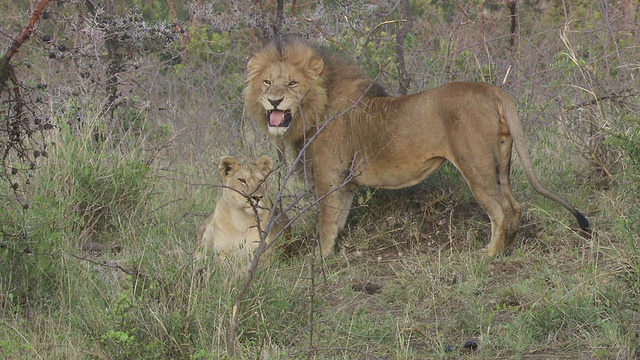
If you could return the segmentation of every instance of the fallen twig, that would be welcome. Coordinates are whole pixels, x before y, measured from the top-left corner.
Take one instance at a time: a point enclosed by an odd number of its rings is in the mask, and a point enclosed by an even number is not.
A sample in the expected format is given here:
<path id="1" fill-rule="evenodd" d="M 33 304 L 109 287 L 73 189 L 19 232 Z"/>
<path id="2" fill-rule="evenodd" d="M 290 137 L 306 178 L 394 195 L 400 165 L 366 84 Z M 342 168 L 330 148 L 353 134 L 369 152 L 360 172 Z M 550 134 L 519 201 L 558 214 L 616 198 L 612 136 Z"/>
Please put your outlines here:
<path id="1" fill-rule="evenodd" d="M 639 92 L 635 92 L 630 89 L 626 89 L 618 93 L 613 93 L 609 95 L 603 96 L 597 96 L 591 100 L 582 102 L 578 104 L 572 105 L 564 108 L 565 111 L 569 111 L 582 108 L 600 103 L 606 101 L 613 101 L 626 98 L 638 96 L 640 94 Z"/>

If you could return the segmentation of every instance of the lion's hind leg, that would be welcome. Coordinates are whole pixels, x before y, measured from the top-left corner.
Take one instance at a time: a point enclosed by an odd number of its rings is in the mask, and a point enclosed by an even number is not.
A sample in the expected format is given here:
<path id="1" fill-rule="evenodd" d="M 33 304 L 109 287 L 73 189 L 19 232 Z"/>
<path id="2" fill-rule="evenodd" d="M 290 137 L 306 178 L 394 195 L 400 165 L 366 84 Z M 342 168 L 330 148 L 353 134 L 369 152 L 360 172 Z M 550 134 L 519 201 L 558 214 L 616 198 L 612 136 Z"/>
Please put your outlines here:
<path id="1" fill-rule="evenodd" d="M 483 251 L 486 255 L 493 256 L 499 254 L 511 240 L 512 242 L 510 230 L 519 215 L 519 205 L 516 204 L 508 188 L 508 179 L 505 185 L 503 175 L 504 171 L 502 166 L 498 162 L 496 157 L 492 160 L 486 161 L 481 161 L 469 163 L 462 167 L 456 165 L 463 175 L 479 205 L 485 210 L 489 217 L 491 222 L 491 236 L 489 244 Z"/>
<path id="2" fill-rule="evenodd" d="M 500 150 L 499 177 L 503 195 L 508 201 L 511 206 L 511 221 L 507 229 L 505 248 L 509 248 L 513 246 L 518 232 L 521 214 L 521 207 L 514 198 L 510 188 L 510 171 L 512 148 L 512 140 L 508 133 L 502 135 Z"/>
<path id="3" fill-rule="evenodd" d="M 513 197 L 508 182 L 505 186 L 504 182 L 502 186 L 503 193 L 509 202 L 511 206 L 511 221 L 510 225 L 507 229 L 507 236 L 505 244 L 505 248 L 509 248 L 513 246 L 518 232 L 521 214 L 521 208 L 520 206 Z"/>
<path id="4" fill-rule="evenodd" d="M 494 256 L 503 251 L 508 244 L 508 240 L 513 217 L 513 213 L 511 205 L 507 199 L 500 192 L 496 193 L 491 191 L 480 194 L 474 194 L 478 202 L 488 214 L 491 222 L 491 235 L 490 242 L 483 251 L 490 256 Z"/>

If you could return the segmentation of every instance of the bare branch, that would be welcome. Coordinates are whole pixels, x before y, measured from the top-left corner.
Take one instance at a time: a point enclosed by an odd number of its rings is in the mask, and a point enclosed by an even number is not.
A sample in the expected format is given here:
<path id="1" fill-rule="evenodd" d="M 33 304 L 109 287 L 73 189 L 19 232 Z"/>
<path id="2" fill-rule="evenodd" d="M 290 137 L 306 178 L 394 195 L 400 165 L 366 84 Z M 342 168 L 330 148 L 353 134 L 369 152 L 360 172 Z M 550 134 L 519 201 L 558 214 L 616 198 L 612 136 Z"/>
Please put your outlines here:
<path id="1" fill-rule="evenodd" d="M 27 25 L 21 33 L 14 40 L 11 44 L 8 50 L 0 60 L 0 93 L 4 90 L 5 82 L 10 78 L 10 62 L 12 57 L 18 52 L 20 47 L 30 38 L 36 23 L 40 18 L 42 12 L 50 0 L 41 0 L 36 6 L 29 19 Z"/>
<path id="2" fill-rule="evenodd" d="M 295 18 L 295 20 L 302 20 L 307 22 L 313 25 L 316 29 L 323 37 L 323 38 L 337 47 L 340 51 L 344 52 L 344 50 L 340 44 L 326 34 L 324 30 L 310 18 L 305 18 L 299 19 L 301 18 Z"/>
<path id="3" fill-rule="evenodd" d="M 635 97 L 640 95 L 640 92 L 635 92 L 631 89 L 626 89 L 621 92 L 603 96 L 595 96 L 592 100 L 581 102 L 582 103 L 572 105 L 564 108 L 565 111 L 569 111 L 586 107 L 592 105 L 598 104 L 605 101 L 614 101 L 631 97 Z"/>
<path id="4" fill-rule="evenodd" d="M 228 331 L 227 348 L 228 353 L 233 357 L 235 353 L 236 344 L 235 340 L 238 321 L 238 310 L 246 292 L 251 284 L 254 278 L 259 264 L 259 260 L 263 253 L 272 246 L 275 241 L 267 244 L 266 240 L 271 230 L 277 223 L 277 215 L 276 208 L 282 201 L 283 193 L 286 185 L 301 163 L 305 175 L 308 173 L 304 166 L 306 162 L 305 157 L 306 150 L 310 145 L 327 127 L 331 122 L 353 108 L 358 106 L 361 100 L 358 100 L 341 112 L 335 114 L 324 122 L 316 131 L 312 137 L 305 139 L 303 147 L 299 150 L 297 155 L 293 162 L 290 166 L 284 181 L 280 184 L 280 188 L 274 202 L 273 202 L 270 214 L 263 230 L 258 214 L 258 205 L 252 203 L 260 236 L 260 240 L 251 262 L 246 279 L 243 285 L 237 295 L 233 306 L 230 321 L 230 327 Z M 277 234 L 274 239 L 279 238 L 284 232 L 286 228 L 291 226 L 293 222 L 334 192 L 343 188 L 355 177 L 360 174 L 352 171 L 341 183 L 329 192 L 320 196 L 315 198 L 313 202 L 297 212 L 296 216 L 288 221 Z M 306 190 L 295 198 L 283 211 L 284 213 L 291 209 L 305 197 L 309 195 L 309 185 Z M 312 287 L 315 280 L 313 277 L 315 272 L 313 268 L 315 265 L 315 246 L 312 246 L 312 264 Z M 252 194 L 244 194 L 245 197 L 250 198 Z M 282 162 L 276 170 L 282 166 L 287 162 Z M 357 168 L 359 164 L 355 164 L 352 169 Z M 313 310 L 310 315 L 313 317 Z"/>

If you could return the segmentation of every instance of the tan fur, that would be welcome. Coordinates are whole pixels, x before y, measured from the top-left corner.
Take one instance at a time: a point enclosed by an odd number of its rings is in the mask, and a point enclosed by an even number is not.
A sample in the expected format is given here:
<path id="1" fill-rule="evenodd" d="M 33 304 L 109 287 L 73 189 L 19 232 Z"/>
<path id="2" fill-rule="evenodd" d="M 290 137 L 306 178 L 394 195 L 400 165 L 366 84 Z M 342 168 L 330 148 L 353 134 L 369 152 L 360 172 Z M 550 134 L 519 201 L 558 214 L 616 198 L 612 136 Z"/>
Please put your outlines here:
<path id="1" fill-rule="evenodd" d="M 233 157 L 223 156 L 218 166 L 224 185 L 221 197 L 217 203 L 214 211 L 204 222 L 200 227 L 197 234 L 199 247 L 205 251 L 211 251 L 228 255 L 253 255 L 258 246 L 260 239 L 260 232 L 265 230 L 269 220 L 272 203 L 267 195 L 267 178 L 272 168 L 272 160 L 267 156 L 262 156 L 253 164 L 241 164 Z M 268 244 L 279 234 L 282 228 L 279 224 L 287 225 L 288 221 L 283 214 L 279 214 L 278 220 L 270 230 L 266 240 Z"/>
<path id="2" fill-rule="evenodd" d="M 587 219 L 565 200 L 543 188 L 536 179 L 515 105 L 508 95 L 498 87 L 483 83 L 452 83 L 421 93 L 399 97 L 388 97 L 383 89 L 363 75 L 359 68 L 329 52 L 295 39 L 285 39 L 267 46 L 252 57 L 247 66 L 248 73 L 244 95 L 246 112 L 262 129 L 296 155 L 307 144 L 305 169 L 312 169 L 315 196 L 320 200 L 318 221 L 321 251 L 324 256 L 332 253 L 337 235 L 344 227 L 357 186 L 365 186 L 395 189 L 417 184 L 448 160 L 460 170 L 477 200 L 489 215 L 492 226 L 492 236 L 484 252 L 493 256 L 513 244 L 518 229 L 521 209 L 510 193 L 509 180 L 512 143 L 514 143 L 529 181 L 537 191 L 561 204 L 571 211 L 585 230 L 589 227 Z M 291 122 L 287 127 L 285 120 L 277 127 L 278 119 L 284 119 L 290 110 Z"/>

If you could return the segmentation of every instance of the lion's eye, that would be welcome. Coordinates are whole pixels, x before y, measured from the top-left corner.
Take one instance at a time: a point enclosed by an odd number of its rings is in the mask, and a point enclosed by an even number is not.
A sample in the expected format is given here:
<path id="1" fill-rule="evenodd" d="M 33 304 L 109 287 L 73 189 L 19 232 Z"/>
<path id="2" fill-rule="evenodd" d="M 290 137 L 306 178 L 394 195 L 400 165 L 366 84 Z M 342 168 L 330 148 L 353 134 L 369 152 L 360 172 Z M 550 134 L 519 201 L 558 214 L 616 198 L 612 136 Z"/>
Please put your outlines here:
<path id="1" fill-rule="evenodd" d="M 271 81 L 269 80 L 265 80 L 263 81 L 264 85 L 269 86 L 271 85 Z"/>
<path id="2" fill-rule="evenodd" d="M 247 183 L 245 179 L 239 178 L 238 181 L 240 184 L 247 185 Z"/>
<path id="3" fill-rule="evenodd" d="M 296 81 L 291 81 L 288 83 L 288 87 L 293 87 L 297 86 L 298 82 Z"/>

